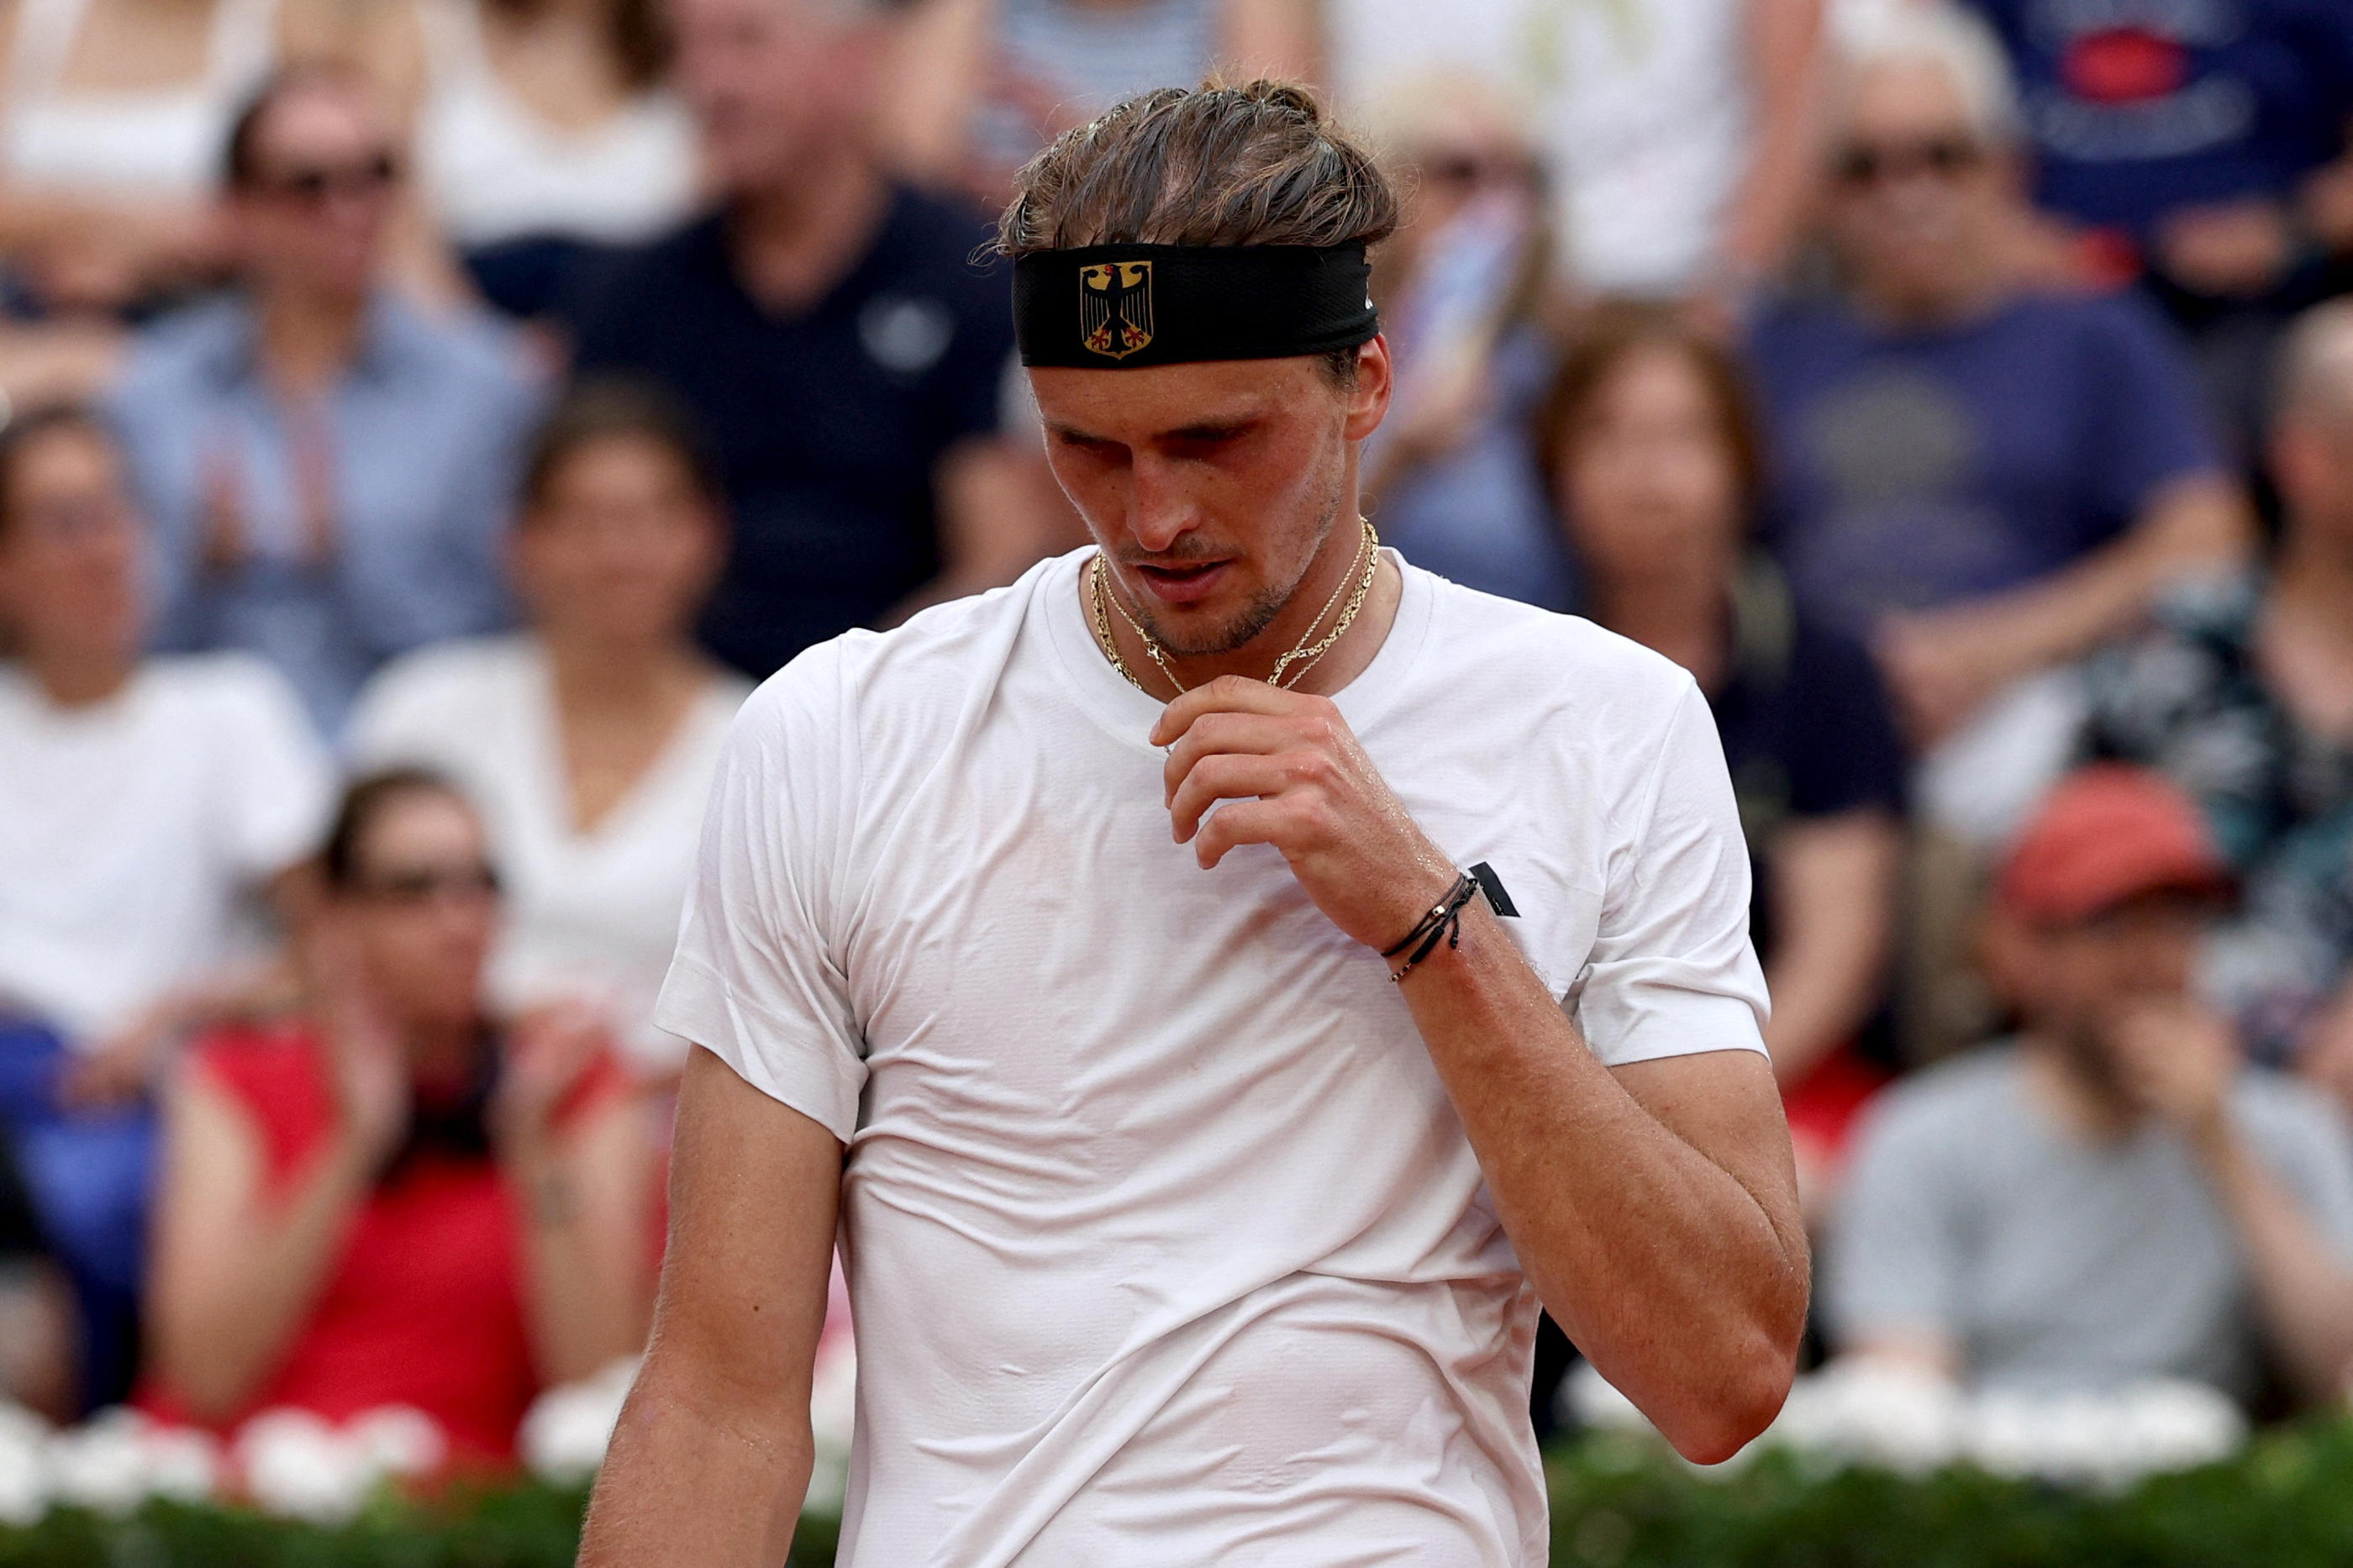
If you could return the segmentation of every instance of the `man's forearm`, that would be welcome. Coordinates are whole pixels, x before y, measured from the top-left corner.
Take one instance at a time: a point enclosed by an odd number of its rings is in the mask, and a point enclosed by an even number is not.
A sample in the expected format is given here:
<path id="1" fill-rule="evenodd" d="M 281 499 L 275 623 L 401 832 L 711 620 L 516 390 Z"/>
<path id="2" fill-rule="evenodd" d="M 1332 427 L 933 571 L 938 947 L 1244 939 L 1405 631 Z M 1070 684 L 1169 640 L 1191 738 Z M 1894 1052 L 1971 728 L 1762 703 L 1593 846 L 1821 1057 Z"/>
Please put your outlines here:
<path id="1" fill-rule="evenodd" d="M 1574 1342 L 1686 1453 L 1704 1459 L 1726 1457 L 1778 1406 L 1803 1318 L 1808 1273 L 1802 1229 L 1778 1194 L 1755 1193 L 1661 1122 L 1601 1065 L 1495 919 L 1474 902 L 1463 918 L 1460 949 L 1440 948 L 1401 984 L 1418 1026 L 1482 1167 L 1499 1215 L 1536 1290 Z"/>
<path id="2" fill-rule="evenodd" d="M 577 1562 L 580 1568 L 775 1568 L 786 1561 L 813 1466 L 814 1448 L 803 1398 L 796 1419 L 782 1405 L 763 1415 L 697 1399 L 668 1384 L 659 1362 L 649 1360 L 621 1415 L 591 1501 Z"/>
<path id="3" fill-rule="evenodd" d="M 2353 1272 L 2317 1230 L 2291 1193 L 2268 1168 L 2225 1114 L 2192 1138 L 2202 1168 L 2232 1227 L 2253 1283 L 2256 1306 L 2271 1341 L 2302 1396 L 2317 1402 L 2336 1396 L 2353 1370 Z"/>
<path id="4" fill-rule="evenodd" d="M 2193 477 L 2178 481 L 2151 504 L 2148 515 L 2126 536 L 2038 583 L 1921 617 L 1951 625 L 2001 649 L 2005 674 L 2012 679 L 2081 657 L 2104 641 L 2128 630 L 2140 619 L 2156 595 L 2176 581 L 2207 572 L 2227 571 L 2242 561 L 2253 535 L 2245 503 L 2233 486 L 2216 477 Z"/>

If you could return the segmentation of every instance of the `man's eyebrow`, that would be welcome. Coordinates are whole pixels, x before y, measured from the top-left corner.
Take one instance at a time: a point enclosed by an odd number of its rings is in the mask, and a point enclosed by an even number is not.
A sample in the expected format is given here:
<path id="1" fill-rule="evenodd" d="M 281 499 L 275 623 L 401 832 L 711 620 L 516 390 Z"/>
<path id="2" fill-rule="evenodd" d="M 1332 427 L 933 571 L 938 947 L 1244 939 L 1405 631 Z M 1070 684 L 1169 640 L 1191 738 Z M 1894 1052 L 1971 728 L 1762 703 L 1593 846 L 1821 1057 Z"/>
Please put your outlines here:
<path id="1" fill-rule="evenodd" d="M 1261 416 L 1250 414 L 1206 420 L 1155 433 L 1153 439 L 1196 442 L 1230 438 L 1245 433 L 1261 422 Z M 1111 444 L 1115 438 L 1095 434 L 1060 421 L 1048 421 L 1045 428 L 1057 439 L 1078 444 Z"/>
<path id="2" fill-rule="evenodd" d="M 1227 418 L 1203 421 L 1162 433 L 1162 438 L 1187 441 L 1199 441 L 1229 438 L 1246 432 L 1260 421 L 1255 415 L 1241 415 Z"/>

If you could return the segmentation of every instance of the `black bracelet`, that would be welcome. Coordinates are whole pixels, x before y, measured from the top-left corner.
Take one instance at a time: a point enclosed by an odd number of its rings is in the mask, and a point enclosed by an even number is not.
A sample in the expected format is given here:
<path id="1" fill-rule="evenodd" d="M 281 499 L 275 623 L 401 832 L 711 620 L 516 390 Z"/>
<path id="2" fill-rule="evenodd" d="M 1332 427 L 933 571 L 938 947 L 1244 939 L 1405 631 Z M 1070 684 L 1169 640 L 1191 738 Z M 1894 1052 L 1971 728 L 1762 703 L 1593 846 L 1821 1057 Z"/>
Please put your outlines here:
<path id="1" fill-rule="evenodd" d="M 1391 973 L 1392 983 L 1398 982 L 1433 952 L 1442 937 L 1451 950 L 1459 947 L 1461 912 L 1478 892 L 1479 883 L 1471 875 L 1459 873 L 1456 881 L 1444 898 L 1432 907 L 1401 941 L 1380 954 L 1386 961 L 1410 948 L 1414 949 L 1403 966 Z"/>

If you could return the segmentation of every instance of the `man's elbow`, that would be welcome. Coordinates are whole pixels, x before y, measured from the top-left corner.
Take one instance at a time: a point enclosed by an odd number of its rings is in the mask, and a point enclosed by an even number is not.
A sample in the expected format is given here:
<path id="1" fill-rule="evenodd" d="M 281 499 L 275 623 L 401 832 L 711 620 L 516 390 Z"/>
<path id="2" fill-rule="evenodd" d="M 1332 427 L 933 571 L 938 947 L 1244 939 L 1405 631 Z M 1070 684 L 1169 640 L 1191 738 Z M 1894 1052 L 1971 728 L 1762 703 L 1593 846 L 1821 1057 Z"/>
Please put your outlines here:
<path id="1" fill-rule="evenodd" d="M 1710 1467 L 1731 1459 L 1771 1425 L 1783 1407 L 1795 1376 L 1795 1352 L 1761 1343 L 1741 1357 L 1736 1369 L 1670 1418 L 1654 1422 L 1680 1456 L 1694 1464 Z"/>

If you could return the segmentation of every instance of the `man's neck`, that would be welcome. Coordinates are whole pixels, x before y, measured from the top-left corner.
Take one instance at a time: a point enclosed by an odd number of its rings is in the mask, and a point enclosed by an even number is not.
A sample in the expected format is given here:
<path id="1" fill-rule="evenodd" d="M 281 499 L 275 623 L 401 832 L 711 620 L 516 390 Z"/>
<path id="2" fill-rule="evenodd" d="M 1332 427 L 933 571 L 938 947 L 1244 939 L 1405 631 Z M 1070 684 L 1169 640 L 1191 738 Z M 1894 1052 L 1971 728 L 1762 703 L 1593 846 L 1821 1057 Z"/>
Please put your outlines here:
<path id="1" fill-rule="evenodd" d="M 568 716 L 589 713 L 633 715 L 662 710 L 674 701 L 681 688 L 699 685 L 706 670 L 693 653 L 666 641 L 651 646 L 583 637 L 542 637 L 559 710 Z"/>
<path id="2" fill-rule="evenodd" d="M 1352 504 L 1337 513 L 1353 521 L 1335 526 L 1282 610 L 1249 644 L 1221 654 L 1183 656 L 1162 648 L 1177 682 L 1189 690 L 1227 674 L 1266 681 L 1283 655 L 1301 646 L 1311 647 L 1331 633 L 1345 614 L 1363 571 L 1365 533 Z M 1295 680 L 1286 674 L 1285 686 L 1305 693 L 1328 696 L 1343 689 L 1372 663 L 1393 624 L 1402 598 L 1402 575 L 1392 563 L 1376 553 L 1372 584 L 1347 630 Z M 1113 573 L 1107 575 L 1109 632 L 1122 659 L 1155 697 L 1174 698 L 1168 677 L 1146 650 L 1143 637 L 1127 618 L 1138 609 Z M 1095 623 L 1092 565 L 1080 574 L 1081 607 L 1092 627 Z"/>
<path id="3" fill-rule="evenodd" d="M 2302 727 L 2317 733 L 2341 737 L 2353 732 L 2353 554 L 2336 530 L 2297 525 L 2291 521 L 2266 593 L 2256 634 L 2256 653 L 2268 684 Z"/>
<path id="4" fill-rule="evenodd" d="M 1858 279 L 1852 296 L 1862 317 L 1880 327 L 1895 331 L 1933 331 L 1967 323 L 1993 313 L 2011 294 L 2010 283 L 2001 269 L 1986 261 L 1965 264 L 1944 286 L 1934 290 L 1901 290 L 1873 287 L 1868 279 Z"/>
<path id="5" fill-rule="evenodd" d="M 82 650 L 29 650 L 22 664 L 50 705 L 63 710 L 98 706 L 119 695 L 130 683 L 137 672 L 137 658 L 118 650 L 86 649 Z"/>
<path id="6" fill-rule="evenodd" d="M 2021 1037 L 2019 1047 L 2032 1096 L 2070 1133 L 2093 1142 L 2110 1142 L 2126 1136 L 2142 1121 L 2143 1115 L 2113 1083 L 2090 1070 L 2077 1053 L 2049 1034 L 2031 1032 Z"/>
<path id="7" fill-rule="evenodd" d="M 2284 534 L 2269 587 L 2269 602 L 2278 609 L 2329 626 L 2353 642 L 2353 531 L 2340 526 L 2306 526 L 2292 519 Z"/>
<path id="8" fill-rule="evenodd" d="M 330 388 L 357 360 L 365 326 L 367 297 L 275 289 L 257 300 L 256 350 L 265 377 L 271 384 L 296 397 L 316 396 Z"/>
<path id="9" fill-rule="evenodd" d="M 742 287 L 765 310 L 779 316 L 799 315 L 816 305 L 846 277 L 869 247 L 889 205 L 891 186 L 869 159 L 848 144 L 817 154 L 791 181 L 737 195 L 729 211 L 727 239 Z"/>

